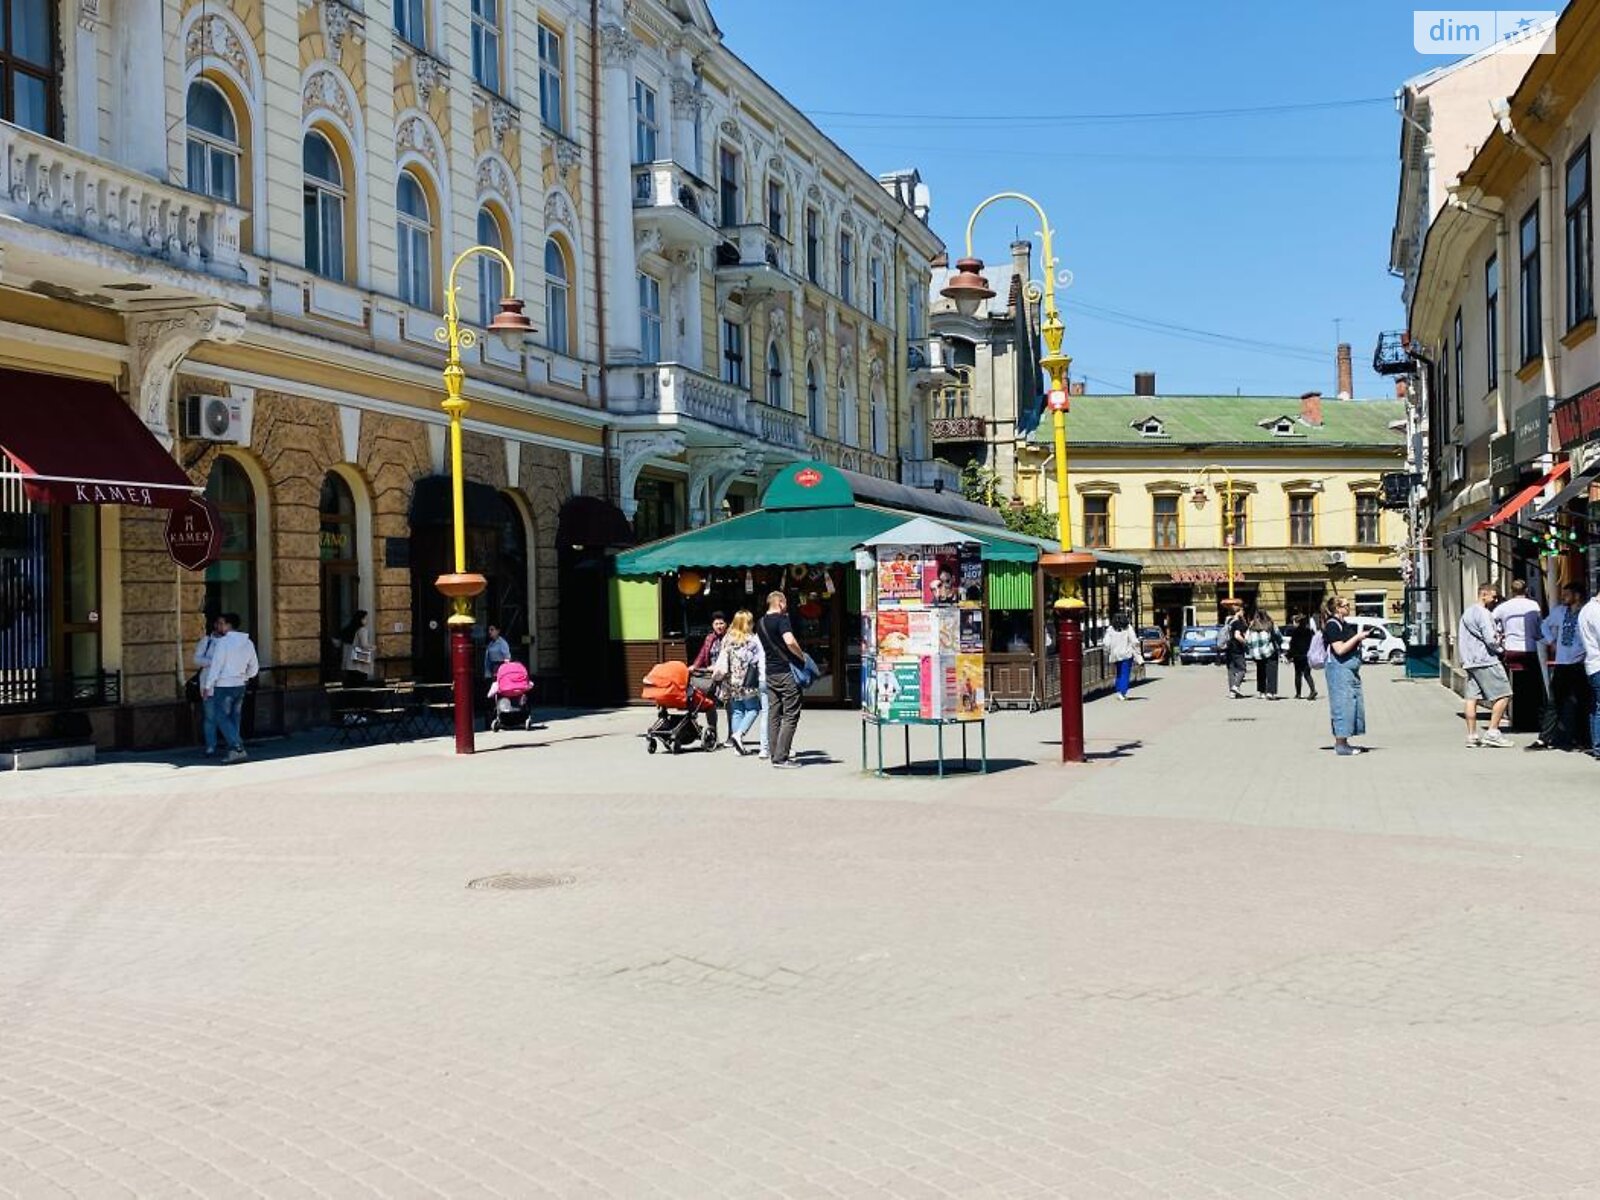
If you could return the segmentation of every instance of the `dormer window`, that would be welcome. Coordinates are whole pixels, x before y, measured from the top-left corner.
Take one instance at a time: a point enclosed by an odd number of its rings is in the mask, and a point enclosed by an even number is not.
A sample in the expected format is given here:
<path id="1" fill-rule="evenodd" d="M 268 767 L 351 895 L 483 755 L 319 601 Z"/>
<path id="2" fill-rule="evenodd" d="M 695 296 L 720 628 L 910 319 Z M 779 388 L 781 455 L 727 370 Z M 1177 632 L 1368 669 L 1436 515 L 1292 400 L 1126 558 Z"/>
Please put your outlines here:
<path id="1" fill-rule="evenodd" d="M 1296 418 L 1287 414 L 1257 422 L 1259 427 L 1270 431 L 1275 437 L 1285 437 L 1304 436 Z"/>
<path id="2" fill-rule="evenodd" d="M 1157 417 L 1153 415 L 1146 418 L 1132 422 L 1131 427 L 1140 433 L 1144 437 L 1159 438 L 1167 436 L 1164 427 L 1164 423 Z"/>
<path id="3" fill-rule="evenodd" d="M 1288 436 L 1294 433 L 1294 426 L 1292 421 L 1286 419 L 1282 419 L 1274 424 L 1273 429 L 1274 434 L 1278 436 Z"/>

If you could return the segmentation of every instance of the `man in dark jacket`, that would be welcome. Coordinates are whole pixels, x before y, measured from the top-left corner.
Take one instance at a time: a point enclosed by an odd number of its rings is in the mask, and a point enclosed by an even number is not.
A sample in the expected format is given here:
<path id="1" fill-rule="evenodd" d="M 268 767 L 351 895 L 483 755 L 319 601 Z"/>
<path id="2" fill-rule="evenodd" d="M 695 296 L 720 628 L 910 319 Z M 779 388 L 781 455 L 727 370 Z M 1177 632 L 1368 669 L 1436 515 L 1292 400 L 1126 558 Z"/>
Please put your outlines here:
<path id="1" fill-rule="evenodd" d="M 715 611 L 712 615 L 711 631 L 702 642 L 696 657 L 690 665 L 692 671 L 709 671 L 716 662 L 727 632 L 728 624 L 725 613 Z M 715 743 L 718 731 L 718 707 L 714 707 L 706 714 L 709 730 Z"/>
<path id="2" fill-rule="evenodd" d="M 1244 618 L 1242 607 L 1237 601 L 1228 606 L 1227 616 L 1221 631 L 1219 649 L 1226 668 L 1229 694 L 1231 698 L 1243 698 L 1241 687 L 1246 675 L 1248 659 L 1246 641 L 1247 623 Z"/>
<path id="3" fill-rule="evenodd" d="M 1308 700 L 1318 699 L 1314 676 L 1308 663 L 1308 654 L 1314 635 L 1311 624 L 1303 614 L 1298 614 L 1294 617 L 1292 629 L 1288 641 L 1287 653 L 1294 667 L 1295 697 L 1300 699 L 1303 680 L 1308 691 Z"/>

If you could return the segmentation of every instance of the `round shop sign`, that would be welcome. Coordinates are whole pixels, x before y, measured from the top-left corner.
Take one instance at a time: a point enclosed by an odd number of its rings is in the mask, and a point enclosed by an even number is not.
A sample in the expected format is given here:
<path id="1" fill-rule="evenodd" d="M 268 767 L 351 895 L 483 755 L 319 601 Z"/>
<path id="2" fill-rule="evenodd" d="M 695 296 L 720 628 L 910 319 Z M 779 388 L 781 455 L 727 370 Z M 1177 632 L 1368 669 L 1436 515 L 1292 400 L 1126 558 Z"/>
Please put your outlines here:
<path id="1" fill-rule="evenodd" d="M 822 474 L 814 468 L 806 467 L 797 472 L 794 477 L 795 483 L 804 488 L 812 488 L 821 483 L 823 478 Z"/>
<path id="2" fill-rule="evenodd" d="M 171 558 L 186 570 L 199 571 L 219 559 L 222 551 L 223 523 L 219 512 L 212 503 L 201 497 L 191 495 L 169 513 L 165 531 L 165 539 Z"/>

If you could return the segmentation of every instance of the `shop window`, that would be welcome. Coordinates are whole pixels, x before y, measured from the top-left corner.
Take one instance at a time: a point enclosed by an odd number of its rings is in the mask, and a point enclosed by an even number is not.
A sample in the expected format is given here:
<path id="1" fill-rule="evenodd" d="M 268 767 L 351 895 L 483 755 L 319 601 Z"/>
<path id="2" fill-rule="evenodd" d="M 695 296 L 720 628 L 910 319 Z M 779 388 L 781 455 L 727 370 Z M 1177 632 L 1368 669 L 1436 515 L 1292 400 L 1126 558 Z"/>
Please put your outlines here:
<path id="1" fill-rule="evenodd" d="M 0 118 L 44 136 L 60 136 L 60 119 L 58 101 L 60 82 L 56 51 L 55 5 L 48 0 L 7 0 L 6 9 L 7 19 L 0 26 Z"/>
<path id="2" fill-rule="evenodd" d="M 186 103 L 187 149 L 187 186 L 192 190 L 232 204 L 238 203 L 242 152 L 235 115 L 227 98 L 217 86 L 205 79 L 196 79 L 189 86 Z"/>
<path id="3" fill-rule="evenodd" d="M 340 671 L 340 652 L 336 642 L 359 608 L 360 581 L 355 498 L 348 483 L 335 471 L 324 475 L 319 502 L 319 543 L 323 672 L 326 679 L 338 679 Z"/>
<path id="4" fill-rule="evenodd" d="M 244 630 L 259 642 L 257 599 L 257 518 L 255 489 L 244 469 L 236 460 L 220 455 L 211 466 L 205 494 L 221 514 L 223 539 L 220 559 L 206 568 L 204 610 L 208 619 L 227 611 L 241 616 Z"/>
<path id="5" fill-rule="evenodd" d="M 1387 596 L 1385 591 L 1379 590 L 1355 591 L 1352 596 L 1352 616 L 1383 620 L 1385 618 Z"/>

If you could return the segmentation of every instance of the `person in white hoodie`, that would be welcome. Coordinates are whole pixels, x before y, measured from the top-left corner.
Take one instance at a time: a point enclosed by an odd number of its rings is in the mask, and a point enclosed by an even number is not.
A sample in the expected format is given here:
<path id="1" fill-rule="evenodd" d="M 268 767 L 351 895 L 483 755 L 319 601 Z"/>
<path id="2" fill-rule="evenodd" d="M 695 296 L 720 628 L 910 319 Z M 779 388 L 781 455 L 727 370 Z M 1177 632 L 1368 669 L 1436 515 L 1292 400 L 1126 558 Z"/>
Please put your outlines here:
<path id="1" fill-rule="evenodd" d="M 1584 653 L 1584 668 L 1594 701 L 1589 712 L 1591 755 L 1600 759 L 1600 592 L 1586 602 L 1579 611 L 1578 630 Z"/>
<path id="2" fill-rule="evenodd" d="M 1113 615 L 1110 628 L 1103 635 L 1102 644 L 1107 661 L 1115 670 L 1115 694 L 1119 700 L 1127 701 L 1134 664 L 1142 659 L 1142 649 L 1137 633 L 1131 626 L 1128 616 L 1124 612 Z"/>
<path id="3" fill-rule="evenodd" d="M 201 676 L 202 699 L 210 718 L 206 724 L 207 745 L 206 754 L 210 756 L 216 753 L 215 739 L 219 734 L 228 746 L 225 762 L 240 762 L 246 757 L 240 731 L 240 722 L 247 682 L 259 673 L 259 664 L 256 650 L 249 636 L 239 629 L 240 619 L 236 613 L 226 613 L 219 618 L 224 633 L 213 645 L 210 658 Z"/>

